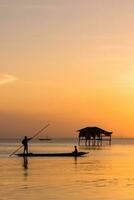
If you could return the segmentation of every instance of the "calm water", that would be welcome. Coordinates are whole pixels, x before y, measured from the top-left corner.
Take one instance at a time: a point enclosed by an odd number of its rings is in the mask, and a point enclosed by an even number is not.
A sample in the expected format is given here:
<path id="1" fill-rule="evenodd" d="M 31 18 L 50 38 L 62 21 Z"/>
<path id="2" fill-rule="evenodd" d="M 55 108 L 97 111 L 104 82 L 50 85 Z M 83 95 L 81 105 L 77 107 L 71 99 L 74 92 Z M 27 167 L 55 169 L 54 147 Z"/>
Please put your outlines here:
<path id="1" fill-rule="evenodd" d="M 19 145 L 18 141 L 10 140 L 1 140 L 0 143 L 0 200 L 25 200 L 23 199 L 32 200 L 76 200 L 87 199 L 96 200 L 127 200 L 134 199 L 134 139 L 114 139 L 111 147 L 105 147 L 98 149 L 86 149 L 82 146 L 79 150 L 87 151 L 91 152 L 87 155 L 76 159 L 72 158 L 66 158 L 62 157 L 56 158 L 30 158 L 24 162 L 23 158 L 19 158 L 14 156 L 9 157 L 9 154 L 15 150 Z M 67 152 L 73 150 L 73 146 L 77 142 L 74 140 L 54 140 L 50 142 L 36 141 L 30 143 L 30 152 Z"/>

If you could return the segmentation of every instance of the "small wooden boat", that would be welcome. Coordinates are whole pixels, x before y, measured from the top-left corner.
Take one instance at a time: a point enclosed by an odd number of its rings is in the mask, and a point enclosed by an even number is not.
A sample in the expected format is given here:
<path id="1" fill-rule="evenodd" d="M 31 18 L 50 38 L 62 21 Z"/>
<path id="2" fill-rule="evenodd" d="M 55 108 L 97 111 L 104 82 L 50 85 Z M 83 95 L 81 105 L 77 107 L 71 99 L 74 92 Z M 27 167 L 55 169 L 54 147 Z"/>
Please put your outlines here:
<path id="1" fill-rule="evenodd" d="M 49 138 L 39 138 L 40 141 L 51 141 L 53 139 Z"/>
<path id="2" fill-rule="evenodd" d="M 53 139 L 47 136 L 49 135 L 47 135 L 43 138 L 39 138 L 39 140 L 44 141 L 51 141 Z"/>
<path id="3" fill-rule="evenodd" d="M 79 157 L 84 155 L 88 153 L 86 152 L 78 152 L 77 154 L 72 152 L 70 153 L 30 153 L 26 154 L 22 153 L 14 154 L 20 157 Z"/>

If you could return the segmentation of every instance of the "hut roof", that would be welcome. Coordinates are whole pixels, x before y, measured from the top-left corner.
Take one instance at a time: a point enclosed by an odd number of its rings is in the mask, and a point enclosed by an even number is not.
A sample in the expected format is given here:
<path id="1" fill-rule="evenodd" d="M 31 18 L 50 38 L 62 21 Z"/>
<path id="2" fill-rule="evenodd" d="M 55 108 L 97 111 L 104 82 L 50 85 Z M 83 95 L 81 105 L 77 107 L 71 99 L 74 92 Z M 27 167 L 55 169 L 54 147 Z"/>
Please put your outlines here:
<path id="1" fill-rule="evenodd" d="M 98 127 L 84 127 L 86 128 L 79 129 L 78 132 L 88 132 L 89 131 L 94 132 L 107 133 L 112 134 L 112 132 L 107 131 Z"/>

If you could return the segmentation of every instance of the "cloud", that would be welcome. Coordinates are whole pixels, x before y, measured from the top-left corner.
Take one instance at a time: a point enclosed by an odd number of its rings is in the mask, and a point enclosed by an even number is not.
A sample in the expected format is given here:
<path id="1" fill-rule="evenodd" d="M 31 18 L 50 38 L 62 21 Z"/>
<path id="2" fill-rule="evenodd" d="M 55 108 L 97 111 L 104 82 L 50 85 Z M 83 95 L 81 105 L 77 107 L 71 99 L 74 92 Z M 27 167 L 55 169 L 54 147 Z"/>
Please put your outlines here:
<path id="1" fill-rule="evenodd" d="M 2 85 L 16 81 L 18 79 L 16 77 L 11 75 L 7 74 L 0 73 L 0 85 Z"/>

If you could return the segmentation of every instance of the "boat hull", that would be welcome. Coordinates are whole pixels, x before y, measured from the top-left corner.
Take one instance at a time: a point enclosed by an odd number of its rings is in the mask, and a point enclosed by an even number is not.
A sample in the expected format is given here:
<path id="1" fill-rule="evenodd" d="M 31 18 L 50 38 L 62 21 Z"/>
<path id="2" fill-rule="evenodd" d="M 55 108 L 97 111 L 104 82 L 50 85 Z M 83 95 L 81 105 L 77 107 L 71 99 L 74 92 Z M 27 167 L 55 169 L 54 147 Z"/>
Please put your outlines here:
<path id="1" fill-rule="evenodd" d="M 43 141 L 51 141 L 53 139 L 47 138 L 41 138 L 38 140 Z"/>
<path id="2" fill-rule="evenodd" d="M 78 152 L 77 154 L 75 153 L 27 153 L 29 154 L 20 153 L 16 154 L 17 156 L 22 157 L 79 157 L 84 155 L 88 153 L 86 152 Z"/>

